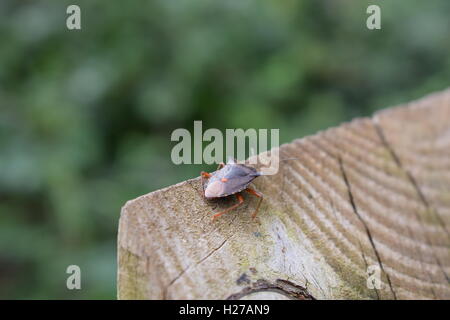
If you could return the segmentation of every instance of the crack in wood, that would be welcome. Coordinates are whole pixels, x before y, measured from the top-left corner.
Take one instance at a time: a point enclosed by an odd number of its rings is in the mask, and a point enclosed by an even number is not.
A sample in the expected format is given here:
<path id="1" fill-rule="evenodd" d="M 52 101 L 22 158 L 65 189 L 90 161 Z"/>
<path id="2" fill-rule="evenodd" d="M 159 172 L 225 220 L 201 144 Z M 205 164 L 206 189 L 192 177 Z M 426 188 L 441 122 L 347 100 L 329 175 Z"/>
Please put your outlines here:
<path id="1" fill-rule="evenodd" d="M 389 143 L 386 138 L 383 130 L 381 126 L 380 126 L 376 117 L 374 117 L 372 122 L 377 134 L 383 145 L 388 151 L 394 160 L 397 166 L 407 177 L 417 194 L 419 198 L 427 210 L 434 213 L 438 219 L 440 226 L 441 226 L 449 239 L 449 235 L 450 236 L 445 224 L 439 214 L 435 208 L 431 207 L 424 194 L 413 176 L 403 165 L 393 148 Z M 443 267 L 441 262 L 439 258 L 435 254 L 433 249 L 432 254 L 436 262 L 447 281 L 447 283 L 450 283 L 450 278 Z M 421 225 L 424 230 L 425 239 L 428 245 L 432 248 L 432 242 L 429 238 L 424 227 L 424 223 L 418 213 L 414 211 L 416 218 Z"/>
<path id="2" fill-rule="evenodd" d="M 309 140 L 315 147 L 326 155 L 334 159 L 338 162 L 339 162 L 339 156 L 337 156 L 324 147 L 314 139 Z M 332 211 L 336 219 L 337 221 L 338 219 L 336 214 L 334 211 L 334 205 L 332 200 L 328 197 L 325 197 L 329 200 L 328 201 L 333 209 Z M 361 243 L 358 239 L 358 242 L 361 252 L 363 255 L 363 259 L 365 258 Z M 380 299 L 377 289 L 375 289 L 378 299 Z M 347 279 L 344 279 L 345 283 L 349 283 Z M 364 261 L 366 265 L 366 271 L 367 269 L 367 263 L 368 262 Z M 342 169 L 341 171 L 341 176 L 342 174 Z"/>
<path id="3" fill-rule="evenodd" d="M 178 280 L 189 270 L 192 268 L 195 268 L 223 247 L 227 241 L 233 237 L 233 235 L 231 235 L 231 236 L 227 238 L 217 247 L 212 250 L 204 257 L 194 264 L 189 265 L 176 276 L 165 288 L 163 294 L 163 298 L 166 299 L 169 288 Z"/>
<path id="4" fill-rule="evenodd" d="M 426 208 L 433 212 L 436 216 L 436 217 L 447 236 L 450 240 L 450 234 L 446 227 L 445 223 L 442 218 L 438 211 L 434 207 L 430 205 L 429 201 L 426 198 L 423 192 L 419 186 L 416 180 L 409 170 L 405 168 L 393 148 L 388 142 L 384 134 L 383 130 L 375 118 L 372 122 L 380 139 L 382 143 L 391 155 L 393 158 L 399 169 L 403 171 L 412 185 L 416 192 L 419 198 Z"/>
<path id="5" fill-rule="evenodd" d="M 319 149 L 323 151 L 324 153 L 337 160 L 344 182 L 346 186 L 350 201 L 351 206 L 355 214 L 363 226 L 367 235 L 372 248 L 375 254 L 376 258 L 381 270 L 383 271 L 387 278 L 391 293 L 395 299 L 397 299 L 395 291 L 393 289 L 391 281 L 389 276 L 385 270 L 383 265 L 378 251 L 373 240 L 370 230 L 367 225 L 365 221 L 361 216 L 358 211 L 356 205 L 354 201 L 353 195 L 346 173 L 344 169 L 342 158 L 340 155 L 335 155 L 318 143 L 312 138 L 312 143 Z M 366 265 L 366 271 L 367 269 L 367 262 L 365 258 L 364 252 L 360 241 L 358 241 L 364 261 Z M 379 292 L 375 287 L 376 294 L 379 300 L 380 299 Z"/>
<path id="6" fill-rule="evenodd" d="M 366 232 L 367 236 L 376 256 L 380 268 L 386 276 L 390 290 L 395 300 L 398 299 L 392 285 L 392 283 L 389 274 L 385 270 L 379 253 L 377 249 L 369 228 L 367 224 L 358 211 L 357 207 L 355 203 L 350 184 L 344 168 L 342 157 L 338 155 L 338 160 L 341 172 L 348 191 L 349 199 L 354 212 L 362 224 Z"/>
<path id="7" fill-rule="evenodd" d="M 360 241 L 358 240 L 359 246 L 360 246 L 361 254 L 364 262 L 366 273 L 367 271 L 369 266 L 363 249 Z M 374 289 L 378 300 L 380 300 L 380 296 L 377 288 L 375 286 Z"/>

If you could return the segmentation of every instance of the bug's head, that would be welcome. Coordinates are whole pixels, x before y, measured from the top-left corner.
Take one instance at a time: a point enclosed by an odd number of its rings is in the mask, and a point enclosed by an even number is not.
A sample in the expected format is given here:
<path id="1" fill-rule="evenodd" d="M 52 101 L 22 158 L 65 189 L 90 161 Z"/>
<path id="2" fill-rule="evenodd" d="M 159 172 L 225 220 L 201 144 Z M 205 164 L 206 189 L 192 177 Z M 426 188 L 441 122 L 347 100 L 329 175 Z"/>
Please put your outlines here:
<path id="1" fill-rule="evenodd" d="M 225 191 L 225 183 L 219 180 L 218 180 L 208 184 L 204 191 L 204 194 L 206 198 L 213 198 L 220 197 Z"/>

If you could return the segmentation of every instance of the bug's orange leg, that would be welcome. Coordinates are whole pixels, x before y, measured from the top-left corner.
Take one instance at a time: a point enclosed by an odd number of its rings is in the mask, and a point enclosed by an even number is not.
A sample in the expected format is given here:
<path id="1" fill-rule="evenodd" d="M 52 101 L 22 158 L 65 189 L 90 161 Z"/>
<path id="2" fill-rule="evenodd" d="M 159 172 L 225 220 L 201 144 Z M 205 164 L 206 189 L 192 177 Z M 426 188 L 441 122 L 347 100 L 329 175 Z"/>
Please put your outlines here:
<path id="1" fill-rule="evenodd" d="M 251 188 L 247 188 L 246 191 L 251 194 L 259 198 L 260 198 L 260 200 L 258 204 L 256 209 L 252 215 L 252 219 L 254 219 L 256 216 L 261 204 L 263 200 L 263 195 L 260 193 Z"/>
<path id="2" fill-rule="evenodd" d="M 211 174 L 207 172 L 202 171 L 201 174 L 202 177 L 206 178 L 210 178 L 211 176 Z"/>
<path id="3" fill-rule="evenodd" d="M 221 212 L 218 213 L 213 216 L 213 220 L 214 220 L 223 214 L 228 212 L 236 208 L 241 205 L 244 201 L 244 199 L 241 194 L 237 193 L 236 196 L 239 202 L 236 204 L 226 209 Z"/>

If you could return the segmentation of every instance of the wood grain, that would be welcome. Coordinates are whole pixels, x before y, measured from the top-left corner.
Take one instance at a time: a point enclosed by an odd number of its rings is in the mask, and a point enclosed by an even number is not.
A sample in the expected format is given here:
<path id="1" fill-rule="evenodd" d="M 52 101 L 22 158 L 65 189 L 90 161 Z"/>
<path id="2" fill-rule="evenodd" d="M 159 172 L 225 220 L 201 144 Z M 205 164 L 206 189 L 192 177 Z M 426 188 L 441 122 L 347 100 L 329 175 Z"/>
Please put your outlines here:
<path id="1" fill-rule="evenodd" d="M 301 160 L 283 162 L 278 175 L 259 177 L 254 184 L 265 196 L 258 218 L 253 222 L 250 217 L 258 200 L 249 196 L 242 207 L 213 222 L 210 215 L 236 202 L 234 197 L 206 203 L 199 194 L 201 186 L 198 178 L 153 192 L 130 201 L 122 208 L 118 238 L 118 298 L 123 299 L 391 299 L 450 299 L 450 89 L 402 106 L 382 111 L 369 118 L 362 118 L 279 147 L 282 158 L 296 157 Z M 372 289 L 368 285 L 368 267 L 380 270 L 381 287 Z"/>

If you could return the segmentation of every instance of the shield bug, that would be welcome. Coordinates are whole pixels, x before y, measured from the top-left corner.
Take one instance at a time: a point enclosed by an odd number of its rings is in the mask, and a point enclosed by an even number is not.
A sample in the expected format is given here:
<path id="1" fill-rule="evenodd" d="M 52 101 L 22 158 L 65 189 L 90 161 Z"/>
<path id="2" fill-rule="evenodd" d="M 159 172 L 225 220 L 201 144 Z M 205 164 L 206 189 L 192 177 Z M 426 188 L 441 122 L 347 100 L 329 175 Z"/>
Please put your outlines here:
<path id="1" fill-rule="evenodd" d="M 250 183 L 256 178 L 262 174 L 252 167 L 242 164 L 238 164 L 232 158 L 225 164 L 220 164 L 218 170 L 213 173 L 201 172 L 203 195 L 206 199 L 210 199 L 226 197 L 235 194 L 238 201 L 238 203 L 218 213 L 214 214 L 213 220 L 226 213 L 238 207 L 245 201 L 241 193 L 243 191 L 245 191 L 261 199 L 260 200 L 251 218 L 255 218 L 263 199 L 263 195 L 252 188 L 249 187 Z M 205 179 L 207 179 L 206 184 Z"/>

